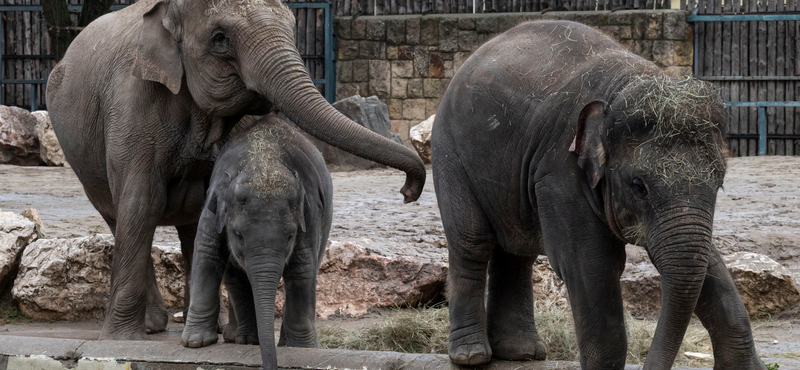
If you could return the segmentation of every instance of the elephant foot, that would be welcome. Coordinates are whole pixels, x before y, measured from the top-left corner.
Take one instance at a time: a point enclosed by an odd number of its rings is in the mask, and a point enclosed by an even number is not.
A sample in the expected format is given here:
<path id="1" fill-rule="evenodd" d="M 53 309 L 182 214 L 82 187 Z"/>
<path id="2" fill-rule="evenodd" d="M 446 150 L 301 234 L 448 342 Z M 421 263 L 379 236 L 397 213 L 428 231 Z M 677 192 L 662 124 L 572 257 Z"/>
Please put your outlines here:
<path id="1" fill-rule="evenodd" d="M 474 334 L 455 340 L 451 339 L 449 345 L 449 356 L 452 362 L 457 365 L 474 366 L 488 363 L 492 357 L 492 349 L 489 345 L 488 341 L 482 335 Z"/>
<path id="2" fill-rule="evenodd" d="M 205 347 L 218 342 L 219 338 L 217 331 L 216 325 L 209 326 L 187 323 L 184 329 L 181 338 L 181 344 L 186 347 L 195 348 Z"/>
<path id="3" fill-rule="evenodd" d="M 152 334 L 161 332 L 165 331 L 169 320 L 169 316 L 166 310 L 162 307 L 156 307 L 152 309 L 148 308 L 145 317 L 145 330 L 147 334 Z"/>
<path id="4" fill-rule="evenodd" d="M 231 343 L 236 342 L 237 335 L 239 330 L 238 329 L 238 325 L 234 322 L 230 322 L 222 328 L 223 339 L 225 343 Z"/>
<path id="5" fill-rule="evenodd" d="M 255 335 L 250 334 L 248 335 L 237 335 L 234 340 L 235 344 L 252 345 L 259 345 L 259 339 L 257 334 Z"/>
<path id="6" fill-rule="evenodd" d="M 493 353 L 493 357 L 505 360 L 538 360 L 542 361 L 546 359 L 547 351 L 547 347 L 538 334 L 534 333 L 533 335 L 511 335 L 491 336 L 490 342 Z"/>

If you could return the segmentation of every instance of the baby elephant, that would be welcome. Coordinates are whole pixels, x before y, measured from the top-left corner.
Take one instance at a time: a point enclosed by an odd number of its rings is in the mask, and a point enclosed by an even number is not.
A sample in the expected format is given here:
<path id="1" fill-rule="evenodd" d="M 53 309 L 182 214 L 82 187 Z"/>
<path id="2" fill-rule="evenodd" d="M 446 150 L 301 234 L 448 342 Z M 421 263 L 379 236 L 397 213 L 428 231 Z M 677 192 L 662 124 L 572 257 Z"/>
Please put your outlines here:
<path id="1" fill-rule="evenodd" d="M 182 345 L 189 347 L 203 347 L 217 342 L 217 319 L 220 308 L 219 288 L 223 279 L 230 296 L 238 323 L 235 341 L 242 344 L 260 344 L 263 369 L 277 369 L 273 328 L 276 291 L 283 276 L 286 296 L 279 345 L 299 347 L 316 347 L 315 310 L 316 276 L 330 230 L 332 214 L 332 182 L 321 154 L 311 143 L 281 118 L 271 115 L 260 119 L 248 129 L 234 136 L 221 151 L 215 164 L 197 233 L 190 285 L 190 303 L 185 328 L 182 335 Z"/>

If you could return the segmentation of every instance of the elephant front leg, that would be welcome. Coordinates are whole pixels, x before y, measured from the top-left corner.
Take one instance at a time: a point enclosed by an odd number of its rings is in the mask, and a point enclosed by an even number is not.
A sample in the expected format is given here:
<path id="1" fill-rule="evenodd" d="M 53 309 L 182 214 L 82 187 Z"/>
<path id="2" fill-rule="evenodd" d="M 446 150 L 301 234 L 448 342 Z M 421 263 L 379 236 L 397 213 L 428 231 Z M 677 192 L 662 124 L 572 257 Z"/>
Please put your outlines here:
<path id="1" fill-rule="evenodd" d="M 245 272 L 230 259 L 225 271 L 224 281 L 234 313 L 236 330 L 224 333 L 225 340 L 234 342 L 238 344 L 259 344 L 258 332 L 252 287 Z"/>
<path id="2" fill-rule="evenodd" d="M 285 293 L 285 301 L 283 311 L 283 320 L 281 326 L 278 346 L 314 348 L 318 347 L 317 336 L 315 324 L 316 290 L 317 266 L 316 261 L 317 256 L 310 251 L 318 249 L 301 248 L 295 250 L 283 274 Z"/>
<path id="3" fill-rule="evenodd" d="M 728 270 L 725 266 L 719 253 L 716 248 L 712 246 L 709 257 L 709 266 L 697 304 L 694 311 L 709 332 L 712 342 L 715 361 L 714 369 L 718 370 L 727 369 L 737 369 L 748 370 L 755 369 L 766 370 L 765 366 L 757 354 L 748 316 L 745 306 Z"/>
<path id="4" fill-rule="evenodd" d="M 625 254 L 624 243 L 615 238 L 610 229 L 596 215 L 589 204 L 580 196 L 568 191 L 575 188 L 568 180 L 563 183 L 537 183 L 536 195 L 545 248 L 552 268 L 562 279 L 567 287 L 579 348 L 582 369 L 624 369 L 627 351 L 627 342 L 620 285 L 619 280 L 625 265 Z"/>
<path id="5" fill-rule="evenodd" d="M 117 221 L 115 229 L 115 243 L 111 269 L 111 287 L 108 308 L 100 339 L 123 340 L 146 340 L 146 328 L 145 322 L 148 301 L 160 302 L 160 297 L 155 286 L 155 275 L 150 254 L 153 237 L 158 220 L 162 213 L 165 202 L 164 192 L 154 181 L 154 175 L 125 178 L 123 191 L 118 195 L 117 214 Z M 153 319 L 160 317 L 161 313 L 158 307 L 153 307 Z"/>
<path id="6" fill-rule="evenodd" d="M 193 348 L 203 347 L 218 342 L 217 325 L 220 308 L 219 290 L 228 256 L 227 248 L 224 248 L 224 240 L 216 232 L 214 222 L 214 215 L 206 209 L 202 214 L 195 242 L 195 252 L 193 258 L 192 275 L 190 281 L 191 297 L 185 326 L 181 338 L 182 345 Z"/>
<path id="7" fill-rule="evenodd" d="M 166 329 L 168 322 L 169 315 L 164 305 L 163 299 L 158 288 L 154 267 L 151 256 L 149 260 L 147 271 L 147 302 L 145 318 L 145 328 L 147 334 L 162 332 Z"/>
<path id="8" fill-rule="evenodd" d="M 546 360 L 546 346 L 538 334 L 534 319 L 534 306 L 532 277 L 532 265 L 535 257 L 516 256 L 507 254 L 500 248 L 495 248 L 489 266 L 488 295 L 487 308 L 488 336 L 494 357 L 507 360 Z"/>

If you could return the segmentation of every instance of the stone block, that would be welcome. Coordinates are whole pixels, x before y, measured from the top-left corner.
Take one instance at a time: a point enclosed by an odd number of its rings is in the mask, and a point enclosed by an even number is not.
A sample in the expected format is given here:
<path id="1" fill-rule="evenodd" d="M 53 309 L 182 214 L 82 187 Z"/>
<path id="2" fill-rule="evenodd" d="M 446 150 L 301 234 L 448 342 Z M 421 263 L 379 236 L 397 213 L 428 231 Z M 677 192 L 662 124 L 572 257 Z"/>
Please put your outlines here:
<path id="1" fill-rule="evenodd" d="M 357 40 L 361 40 L 366 38 L 366 27 L 367 23 L 365 18 L 355 18 L 352 22 L 352 26 L 351 35 L 352 39 Z"/>
<path id="2" fill-rule="evenodd" d="M 414 58 L 414 47 L 408 45 L 398 46 L 398 58 L 396 59 L 405 60 L 413 60 Z"/>
<path id="3" fill-rule="evenodd" d="M 354 40 L 348 40 L 343 39 L 337 40 L 338 54 L 338 60 L 351 60 L 355 59 L 359 57 L 359 42 Z"/>
<path id="4" fill-rule="evenodd" d="M 652 52 L 653 59 L 651 60 L 654 62 L 661 68 L 668 67 L 674 65 L 674 59 L 673 61 L 674 54 L 673 41 L 666 40 L 657 40 L 653 41 Z"/>
<path id="5" fill-rule="evenodd" d="M 403 78 L 399 78 L 393 77 L 391 80 L 391 97 L 394 98 L 404 99 L 407 98 L 407 84 L 408 80 Z"/>
<path id="6" fill-rule="evenodd" d="M 426 99 L 426 102 L 425 115 L 429 117 L 436 114 L 440 103 L 440 98 L 435 98 L 431 99 Z"/>
<path id="7" fill-rule="evenodd" d="M 693 41 L 673 41 L 675 55 L 674 53 L 674 64 L 680 66 L 693 66 Z"/>
<path id="8" fill-rule="evenodd" d="M 476 28 L 476 23 L 474 18 L 470 18 L 464 17 L 458 19 L 458 26 L 460 30 L 475 30 Z"/>
<path id="9" fill-rule="evenodd" d="M 448 85 L 449 85 L 450 79 L 442 78 L 427 78 L 423 80 L 423 96 L 427 98 L 440 98 L 444 93 Z"/>
<path id="10" fill-rule="evenodd" d="M 417 45 L 420 40 L 420 17 L 413 17 L 415 18 L 410 18 L 406 20 L 405 31 L 406 34 L 405 39 L 406 44 L 411 45 Z"/>
<path id="11" fill-rule="evenodd" d="M 444 61 L 453 60 L 454 56 L 454 53 L 446 52 L 441 52 L 439 53 L 438 53 Z"/>
<path id="12" fill-rule="evenodd" d="M 357 60 L 353 62 L 353 82 L 369 82 L 369 60 Z"/>
<path id="13" fill-rule="evenodd" d="M 662 38 L 662 15 L 659 13 L 646 13 L 646 25 L 645 38 L 651 40 L 658 40 Z"/>
<path id="14" fill-rule="evenodd" d="M 486 15 L 488 16 L 483 16 L 476 19 L 476 31 L 479 33 L 496 33 L 498 29 L 498 20 L 496 15 Z"/>
<path id="15" fill-rule="evenodd" d="M 506 13 L 502 17 L 498 17 L 497 26 L 497 32 L 504 32 L 518 25 L 522 20 L 520 13 Z"/>
<path id="16" fill-rule="evenodd" d="M 453 52 L 458 51 L 458 20 L 453 18 L 443 18 L 439 24 L 439 51 L 448 52 Z"/>
<path id="17" fill-rule="evenodd" d="M 426 103 L 426 99 L 403 99 L 403 105 L 402 110 L 403 118 L 409 120 L 420 120 L 426 118 L 425 113 Z"/>
<path id="18" fill-rule="evenodd" d="M 428 76 L 430 60 L 430 56 L 429 52 L 427 48 L 423 46 L 416 46 L 414 49 L 414 59 L 413 61 L 414 65 L 415 77 L 426 77 Z"/>
<path id="19" fill-rule="evenodd" d="M 413 62 L 404 60 L 391 61 L 392 77 L 409 78 L 413 77 Z"/>
<path id="20" fill-rule="evenodd" d="M 386 54 L 385 51 L 385 43 L 380 41 L 369 41 L 363 40 L 359 42 L 359 58 L 364 59 L 385 59 Z"/>
<path id="21" fill-rule="evenodd" d="M 604 33 L 611 38 L 615 40 L 619 40 L 620 39 L 619 34 L 619 26 L 602 26 L 598 27 L 600 31 Z"/>
<path id="22" fill-rule="evenodd" d="M 439 53 L 431 53 L 430 58 L 428 75 L 429 77 L 438 78 L 444 77 L 444 61 Z"/>
<path id="23" fill-rule="evenodd" d="M 398 46 L 388 46 L 387 44 L 386 51 L 386 59 L 393 60 L 397 60 L 399 55 L 399 50 Z"/>
<path id="24" fill-rule="evenodd" d="M 359 94 L 359 88 L 358 84 L 354 83 L 338 83 L 336 86 L 336 101 L 341 100 L 351 96 Z"/>
<path id="25" fill-rule="evenodd" d="M 407 98 L 424 98 L 424 88 L 423 79 L 419 78 L 408 79 L 407 88 Z"/>
<path id="26" fill-rule="evenodd" d="M 390 69 L 390 62 L 383 60 L 369 60 L 369 90 L 371 95 L 375 95 L 382 99 L 389 98 L 391 89 L 390 82 L 391 84 Z"/>
<path id="27" fill-rule="evenodd" d="M 406 22 L 401 19 L 386 20 L 386 40 L 388 44 L 393 45 L 398 45 L 403 44 L 406 40 Z"/>
<path id="28" fill-rule="evenodd" d="M 686 20 L 685 15 L 679 11 L 669 11 L 664 13 L 663 18 L 663 35 L 664 39 L 673 40 L 689 40 L 689 31 L 690 27 Z"/>
<path id="29" fill-rule="evenodd" d="M 337 78 L 338 82 L 345 83 L 353 81 L 353 61 L 346 61 L 342 60 L 337 63 Z"/>
<path id="30" fill-rule="evenodd" d="M 460 51 L 464 51 L 471 52 L 476 50 L 480 45 L 478 34 L 474 31 L 459 31 L 459 44 L 458 46 Z"/>
<path id="31" fill-rule="evenodd" d="M 646 31 L 647 27 L 647 20 L 644 13 L 638 12 L 631 14 L 632 30 L 632 39 L 641 39 L 645 38 Z"/>
<path id="32" fill-rule="evenodd" d="M 381 19 L 377 19 L 373 18 L 367 20 L 366 29 L 366 39 L 376 41 L 382 41 L 386 39 L 386 25 L 385 21 Z"/>
<path id="33" fill-rule="evenodd" d="M 403 105 L 404 99 L 388 99 L 388 106 L 390 119 L 394 120 L 403 118 Z"/>
<path id="34" fill-rule="evenodd" d="M 607 21 L 609 25 L 631 25 L 632 21 L 631 12 L 629 11 L 616 11 L 618 12 L 613 12 L 609 14 Z"/>
<path id="35" fill-rule="evenodd" d="M 633 40 L 633 47 L 632 51 L 636 54 L 648 60 L 653 60 L 652 48 L 653 42 L 652 40 Z"/>
<path id="36" fill-rule="evenodd" d="M 457 52 L 459 53 L 455 53 L 453 63 L 454 73 L 458 71 L 463 63 L 468 59 L 471 54 L 472 53 L 466 52 Z"/>
<path id="37" fill-rule="evenodd" d="M 352 27 L 352 18 L 348 17 L 334 17 L 334 33 L 335 37 L 339 40 L 344 39 L 352 39 L 351 25 Z"/>
<path id="38" fill-rule="evenodd" d="M 408 140 L 409 136 L 409 120 L 391 120 L 391 131 L 400 135 L 403 141 Z"/>
<path id="39" fill-rule="evenodd" d="M 665 73 L 677 77 L 687 77 L 692 75 L 693 71 L 691 66 L 672 66 L 665 68 Z"/>
<path id="40" fill-rule="evenodd" d="M 423 45 L 435 45 L 439 44 L 439 18 L 431 17 L 423 17 L 420 22 L 420 26 L 419 43 Z"/>
<path id="41" fill-rule="evenodd" d="M 446 61 L 448 60 L 444 61 L 444 77 L 447 78 L 452 78 L 455 72 L 453 67 L 455 62 L 451 61 Z"/>
<path id="42" fill-rule="evenodd" d="M 621 26 L 618 26 L 618 40 L 622 40 L 631 39 L 632 37 L 632 27 L 629 25 L 625 25 Z"/>

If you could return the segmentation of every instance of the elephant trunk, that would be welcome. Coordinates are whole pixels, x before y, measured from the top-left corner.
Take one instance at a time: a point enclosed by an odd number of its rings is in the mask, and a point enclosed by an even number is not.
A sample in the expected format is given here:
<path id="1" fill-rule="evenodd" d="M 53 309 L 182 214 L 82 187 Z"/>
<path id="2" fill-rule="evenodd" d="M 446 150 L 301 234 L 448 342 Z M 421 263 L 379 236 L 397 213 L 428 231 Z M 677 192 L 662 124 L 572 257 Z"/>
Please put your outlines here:
<path id="1" fill-rule="evenodd" d="M 425 182 L 426 174 L 424 165 L 421 159 L 416 153 L 404 146 L 381 136 L 347 118 L 329 104 L 314 86 L 294 45 L 293 37 L 286 31 L 267 32 L 264 38 L 256 42 L 253 50 L 269 50 L 266 54 L 261 55 L 254 61 L 252 70 L 254 75 L 244 79 L 248 87 L 264 96 L 302 129 L 322 141 L 352 154 L 404 171 L 407 175 L 405 184 L 401 190 L 406 202 L 414 201 L 419 197 Z"/>
<path id="2" fill-rule="evenodd" d="M 269 256 L 264 253 L 246 258 L 245 268 L 252 287 L 262 362 L 263 370 L 277 369 L 277 361 L 275 348 L 274 325 L 276 292 L 283 272 L 284 260 L 281 256 Z"/>
<path id="3" fill-rule="evenodd" d="M 711 228 L 713 216 L 704 210 L 697 210 L 686 207 L 679 207 L 663 214 L 662 221 L 648 239 L 649 252 L 653 263 L 661 275 L 661 310 L 655 334 L 646 359 L 644 369 L 651 370 L 670 369 L 676 357 L 701 292 L 707 271 L 708 256 L 711 245 Z"/>

